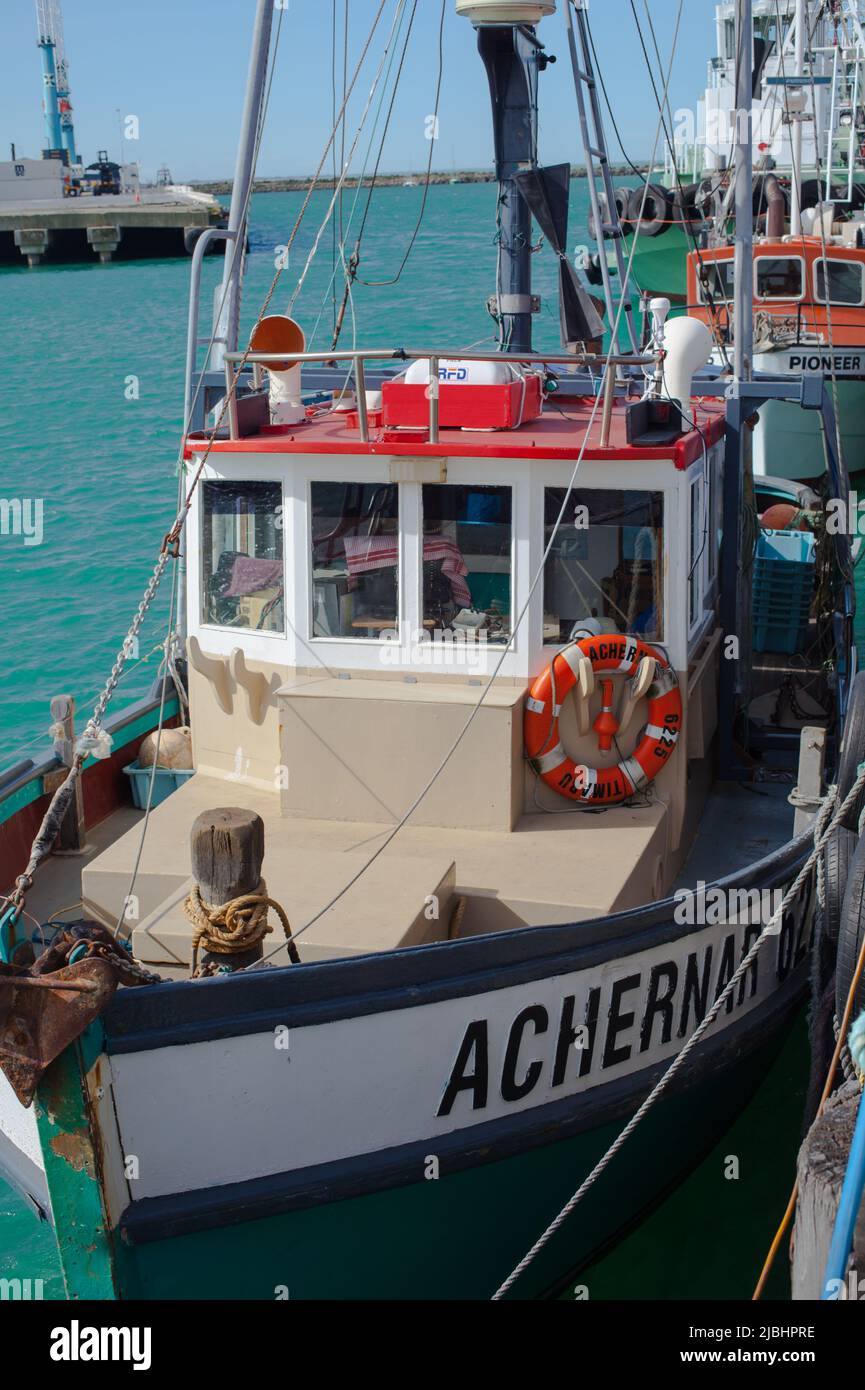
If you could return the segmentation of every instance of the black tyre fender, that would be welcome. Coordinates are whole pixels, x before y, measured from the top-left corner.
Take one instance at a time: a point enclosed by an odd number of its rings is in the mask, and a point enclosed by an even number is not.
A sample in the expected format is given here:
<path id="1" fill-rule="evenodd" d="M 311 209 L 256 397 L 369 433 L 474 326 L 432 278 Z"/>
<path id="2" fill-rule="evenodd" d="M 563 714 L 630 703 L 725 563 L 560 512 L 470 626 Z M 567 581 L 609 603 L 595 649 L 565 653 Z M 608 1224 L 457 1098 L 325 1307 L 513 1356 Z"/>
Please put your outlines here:
<path id="1" fill-rule="evenodd" d="M 834 943 L 838 941 L 841 927 L 844 896 L 849 875 L 850 866 L 858 843 L 858 835 L 842 826 L 838 826 L 831 834 L 822 851 L 825 896 L 824 927 L 827 938 Z"/>
<path id="2" fill-rule="evenodd" d="M 837 1018 L 841 1019 L 845 1008 L 850 987 L 855 972 L 865 933 L 865 839 L 860 839 L 851 863 L 843 902 L 838 942 L 835 995 Z M 853 1014 L 854 1020 L 865 1007 L 865 971 L 856 992 Z"/>
<path id="3" fill-rule="evenodd" d="M 865 760 L 865 670 L 855 676 L 851 686 L 850 695 L 843 731 L 836 780 L 838 788 L 838 806 L 842 803 L 849 793 L 856 779 L 859 764 Z M 865 806 L 865 790 L 858 795 L 840 823 L 847 828 L 858 832 L 859 819 Z"/>
<path id="4" fill-rule="evenodd" d="M 632 190 L 628 207 L 628 219 L 636 226 L 638 222 L 640 236 L 654 237 L 666 232 L 672 220 L 672 200 L 669 190 L 660 185 L 650 184 Z"/>
<path id="5" fill-rule="evenodd" d="M 614 201 L 619 222 L 624 236 L 632 233 L 634 229 L 628 217 L 632 189 L 621 185 L 614 190 Z"/>
<path id="6" fill-rule="evenodd" d="M 693 183 L 677 187 L 673 199 L 673 218 L 688 231 L 703 220 L 696 202 L 696 198 L 701 185 Z"/>

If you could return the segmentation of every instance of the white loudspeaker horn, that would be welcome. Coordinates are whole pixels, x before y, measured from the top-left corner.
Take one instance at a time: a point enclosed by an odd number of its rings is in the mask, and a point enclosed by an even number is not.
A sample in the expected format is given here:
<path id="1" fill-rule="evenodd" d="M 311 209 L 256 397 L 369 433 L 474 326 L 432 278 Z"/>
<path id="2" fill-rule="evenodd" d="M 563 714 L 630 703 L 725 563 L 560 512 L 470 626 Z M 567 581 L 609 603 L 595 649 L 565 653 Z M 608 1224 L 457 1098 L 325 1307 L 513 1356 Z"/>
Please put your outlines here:
<path id="1" fill-rule="evenodd" d="M 301 396 L 301 364 L 287 358 L 283 361 L 264 365 L 269 375 L 269 399 L 272 424 L 298 424 L 306 418 Z M 250 345 L 253 352 L 270 353 L 303 353 L 307 343 L 303 331 L 295 321 L 284 315 L 271 315 L 262 319 L 254 330 Z"/>

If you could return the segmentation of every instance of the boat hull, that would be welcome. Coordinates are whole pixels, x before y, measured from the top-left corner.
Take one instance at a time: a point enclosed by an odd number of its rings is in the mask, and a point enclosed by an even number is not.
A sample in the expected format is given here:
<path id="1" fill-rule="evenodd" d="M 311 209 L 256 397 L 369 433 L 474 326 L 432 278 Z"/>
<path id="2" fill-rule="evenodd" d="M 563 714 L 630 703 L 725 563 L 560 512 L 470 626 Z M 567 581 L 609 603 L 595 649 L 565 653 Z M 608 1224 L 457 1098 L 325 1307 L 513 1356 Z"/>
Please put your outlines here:
<path id="1" fill-rule="evenodd" d="M 582 1133 L 554 1140 L 551 1133 L 499 1161 L 485 1162 L 483 1138 L 459 1158 L 470 1165 L 452 1173 L 443 1155 L 440 1177 L 383 1187 L 339 1201 L 327 1200 L 327 1177 L 294 1208 L 252 1220 L 244 1219 L 244 1193 L 223 1209 L 220 1225 L 161 1238 L 118 1242 L 117 1280 L 126 1299 L 241 1299 L 489 1299 L 616 1137 L 634 1107 L 639 1092 L 612 1108 L 616 1115 Z M 548 1247 L 515 1286 L 512 1297 L 527 1298 L 557 1292 L 703 1158 L 748 1101 L 774 1059 L 790 1019 L 789 1005 L 765 1029 L 766 1037 L 739 1038 L 712 1075 L 706 1060 L 687 1086 L 659 1104 Z M 168 1227 L 183 1220 L 183 1200 L 159 1218 Z"/>
<path id="2" fill-rule="evenodd" d="M 105 1229 L 90 1231 L 75 1217 L 82 1204 L 80 1161 L 70 1195 L 62 1161 L 68 1139 L 42 1130 L 48 1180 L 70 1296 L 82 1296 L 68 1240 L 85 1243 L 89 1280 L 101 1241 L 100 1287 L 134 1298 L 489 1297 L 633 1114 L 728 981 L 809 852 L 807 835 L 708 891 L 704 903 L 739 901 L 735 914 L 701 913 L 699 900 L 676 898 L 596 921 L 513 931 L 360 958 L 119 992 L 100 1024 L 100 1036 L 80 1049 L 84 1108 L 67 1107 L 68 1135 L 88 1125 Z M 515 1290 L 517 1298 L 552 1290 L 617 1237 L 698 1162 L 749 1098 L 775 1055 L 806 986 L 812 918 L 811 886 L 803 889 L 691 1057 L 603 1177 Z M 39 1107 L 57 1112 L 60 1089 L 53 1064 L 40 1087 Z"/>
<path id="3" fill-rule="evenodd" d="M 760 409 L 760 418 L 753 437 L 753 468 L 757 476 L 782 476 L 794 480 L 817 479 L 825 473 L 825 458 L 822 434 L 822 417 L 818 411 L 803 411 L 797 402 L 767 401 Z M 865 453 L 865 351 L 865 347 L 840 349 L 836 352 L 837 414 L 844 459 L 849 472 L 856 472 Z M 831 378 L 829 374 L 829 356 L 826 350 L 805 347 L 754 355 L 755 370 L 799 377 L 803 372 L 824 371 L 831 396 Z"/>

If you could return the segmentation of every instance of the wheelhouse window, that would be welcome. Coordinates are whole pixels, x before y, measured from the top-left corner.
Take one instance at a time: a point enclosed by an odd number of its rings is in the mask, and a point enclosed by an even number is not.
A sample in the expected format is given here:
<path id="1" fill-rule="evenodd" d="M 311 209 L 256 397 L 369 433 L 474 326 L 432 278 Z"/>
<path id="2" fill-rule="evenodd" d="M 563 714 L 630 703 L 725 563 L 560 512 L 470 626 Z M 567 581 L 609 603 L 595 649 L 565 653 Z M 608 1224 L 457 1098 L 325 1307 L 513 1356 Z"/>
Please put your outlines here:
<path id="1" fill-rule="evenodd" d="M 592 619 L 599 621 L 603 631 L 633 633 L 655 641 L 663 639 L 663 498 L 660 492 L 629 490 L 574 489 L 567 498 L 566 509 L 544 567 L 544 642 L 552 645 L 568 640 L 573 629 Z M 567 494 L 564 488 L 546 488 L 544 496 L 545 520 L 545 547 L 549 544 Z"/>
<path id="2" fill-rule="evenodd" d="M 202 622 L 221 626 L 267 632 L 284 632 L 284 597 L 282 499 L 281 484 L 269 482 L 249 482 L 205 481 L 202 485 Z"/>
<path id="3" fill-rule="evenodd" d="M 508 486 L 429 484 L 422 487 L 423 527 L 423 626 L 428 633 L 447 632 L 466 639 L 477 638 L 491 644 L 505 644 L 511 636 L 511 610 L 512 494 Z"/>
<path id="4" fill-rule="evenodd" d="M 697 266 L 697 281 L 699 297 L 702 303 L 711 303 L 732 301 L 734 294 L 734 262 L 732 258 L 725 260 L 705 260 Z"/>
<path id="5" fill-rule="evenodd" d="M 799 257 L 757 257 L 755 264 L 756 278 L 755 292 L 758 299 L 769 299 L 786 300 L 801 298 L 803 291 L 803 263 Z"/>
<path id="6" fill-rule="evenodd" d="M 349 638 L 374 640 L 397 626 L 399 583 L 399 522 L 398 489 L 396 484 L 317 482 L 311 483 L 311 535 L 313 607 L 312 632 L 315 638 Z"/>
<path id="7" fill-rule="evenodd" d="M 861 306 L 865 297 L 863 293 L 863 273 L 865 269 L 860 262 L 841 260 L 828 260 L 821 258 L 815 262 L 815 296 L 819 303 L 827 303 L 827 264 L 828 266 L 828 302 L 833 305 L 846 305 Z"/>

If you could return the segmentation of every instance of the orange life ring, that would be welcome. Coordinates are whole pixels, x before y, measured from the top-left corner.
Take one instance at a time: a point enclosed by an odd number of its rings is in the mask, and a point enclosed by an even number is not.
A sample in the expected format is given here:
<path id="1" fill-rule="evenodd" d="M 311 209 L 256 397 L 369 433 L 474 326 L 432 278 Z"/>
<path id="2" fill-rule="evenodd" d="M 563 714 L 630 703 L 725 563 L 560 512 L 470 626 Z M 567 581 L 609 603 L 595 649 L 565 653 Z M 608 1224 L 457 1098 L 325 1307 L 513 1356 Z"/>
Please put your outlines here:
<path id="1" fill-rule="evenodd" d="M 524 718 L 525 751 L 544 783 L 566 798 L 587 803 L 613 804 L 623 801 L 650 783 L 674 752 L 682 721 L 682 701 L 677 678 L 663 652 L 629 634 L 602 634 L 581 639 L 564 647 L 534 682 L 527 697 Z M 645 694 L 648 704 L 647 721 L 633 754 L 612 767 L 596 769 L 576 762 L 566 753 L 559 737 L 558 718 L 563 699 L 575 686 L 582 657 L 588 658 L 595 672 L 618 672 L 633 678 L 642 659 L 649 656 L 656 662 L 654 678 Z M 594 725 L 600 731 L 606 727 L 610 713 L 606 708 Z"/>

